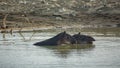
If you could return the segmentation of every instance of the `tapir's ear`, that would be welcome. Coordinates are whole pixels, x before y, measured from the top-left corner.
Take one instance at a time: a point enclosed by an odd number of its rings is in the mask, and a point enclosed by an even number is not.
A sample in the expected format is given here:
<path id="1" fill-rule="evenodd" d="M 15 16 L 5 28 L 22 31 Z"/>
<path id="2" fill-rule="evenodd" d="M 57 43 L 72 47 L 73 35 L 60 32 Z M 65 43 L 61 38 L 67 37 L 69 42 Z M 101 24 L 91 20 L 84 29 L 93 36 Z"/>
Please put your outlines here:
<path id="1" fill-rule="evenodd" d="M 66 31 L 62 32 L 65 34 L 66 34 Z"/>
<path id="2" fill-rule="evenodd" d="M 80 35 L 82 33 L 79 32 L 78 34 Z"/>

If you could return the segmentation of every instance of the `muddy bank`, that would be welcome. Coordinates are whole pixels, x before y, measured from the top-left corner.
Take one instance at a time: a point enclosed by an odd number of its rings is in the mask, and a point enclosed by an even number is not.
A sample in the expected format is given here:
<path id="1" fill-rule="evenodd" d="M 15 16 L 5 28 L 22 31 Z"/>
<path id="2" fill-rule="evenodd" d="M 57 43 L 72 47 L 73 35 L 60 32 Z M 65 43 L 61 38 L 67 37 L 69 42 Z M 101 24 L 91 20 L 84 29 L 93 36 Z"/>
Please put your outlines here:
<path id="1" fill-rule="evenodd" d="M 79 13 L 75 16 L 67 15 L 40 15 L 42 16 L 29 14 L 16 13 L 12 14 L 13 13 L 9 14 L 8 15 L 5 21 L 5 25 L 7 30 L 10 30 L 11 29 L 19 31 L 23 29 L 26 30 L 26 29 L 29 30 L 35 30 L 50 29 L 58 28 L 59 29 L 74 28 L 91 28 L 89 27 L 95 28 L 112 27 L 120 27 L 120 14 L 96 14 L 98 13 L 92 14 Z M 6 14 L 4 14 L 0 13 L 0 30 L 5 30 L 2 28 L 4 24 L 3 23 L 4 18 Z"/>

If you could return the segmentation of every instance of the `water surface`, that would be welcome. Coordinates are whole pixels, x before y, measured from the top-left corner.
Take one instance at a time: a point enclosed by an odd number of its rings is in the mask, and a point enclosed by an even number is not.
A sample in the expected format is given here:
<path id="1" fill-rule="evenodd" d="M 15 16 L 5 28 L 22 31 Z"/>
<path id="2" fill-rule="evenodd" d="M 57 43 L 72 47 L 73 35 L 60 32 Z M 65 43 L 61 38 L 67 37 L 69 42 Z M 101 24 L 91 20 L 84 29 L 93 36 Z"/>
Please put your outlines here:
<path id="1" fill-rule="evenodd" d="M 77 49 L 73 48 L 73 49 L 66 47 L 68 48 L 58 48 L 46 47 L 34 46 L 33 44 L 36 42 L 44 40 L 49 38 L 52 37 L 58 33 L 56 32 L 39 32 L 35 33 L 31 32 L 32 33 L 13 33 L 12 35 L 8 33 L 9 34 L 0 34 L 0 68 L 119 68 L 120 66 L 120 37 L 113 34 L 105 34 L 97 33 L 92 35 L 96 40 L 94 43 L 95 47 L 93 48 L 82 49 L 76 48 Z M 96 35 L 97 34 L 99 35 Z"/>

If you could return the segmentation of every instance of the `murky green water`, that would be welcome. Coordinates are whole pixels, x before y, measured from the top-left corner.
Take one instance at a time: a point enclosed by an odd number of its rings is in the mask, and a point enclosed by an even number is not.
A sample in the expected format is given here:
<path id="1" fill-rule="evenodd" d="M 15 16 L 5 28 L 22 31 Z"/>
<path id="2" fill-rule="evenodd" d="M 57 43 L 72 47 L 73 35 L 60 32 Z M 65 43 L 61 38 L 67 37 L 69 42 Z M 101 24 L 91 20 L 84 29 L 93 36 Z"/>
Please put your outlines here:
<path id="1" fill-rule="evenodd" d="M 108 33 L 109 34 L 97 33 L 86 33 L 88 34 L 92 34 L 92 35 L 96 40 L 94 43 L 95 47 L 93 48 L 81 49 L 77 48 L 72 49 L 67 47 L 68 48 L 62 48 L 44 47 L 36 46 L 32 45 L 33 43 L 44 40 L 45 39 L 49 38 L 57 34 L 57 32 L 40 32 L 34 33 L 30 32 L 32 33 L 13 33 L 12 35 L 10 34 L 0 34 L 0 68 L 119 68 L 120 66 L 120 41 L 119 32 L 116 36 L 116 34 L 112 34 Z M 72 33 L 71 31 L 70 33 Z"/>

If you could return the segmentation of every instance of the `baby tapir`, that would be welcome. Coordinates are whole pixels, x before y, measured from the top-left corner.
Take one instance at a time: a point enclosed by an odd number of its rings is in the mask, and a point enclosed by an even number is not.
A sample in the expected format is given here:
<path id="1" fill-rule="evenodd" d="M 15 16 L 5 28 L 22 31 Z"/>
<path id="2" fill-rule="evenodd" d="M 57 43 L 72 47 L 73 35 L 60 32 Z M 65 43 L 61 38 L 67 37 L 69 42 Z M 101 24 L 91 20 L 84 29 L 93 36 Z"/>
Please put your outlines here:
<path id="1" fill-rule="evenodd" d="M 93 37 L 85 35 L 82 35 L 79 33 L 72 36 L 75 40 L 77 42 L 74 44 L 93 44 L 93 40 L 94 42 L 95 40 Z"/>

